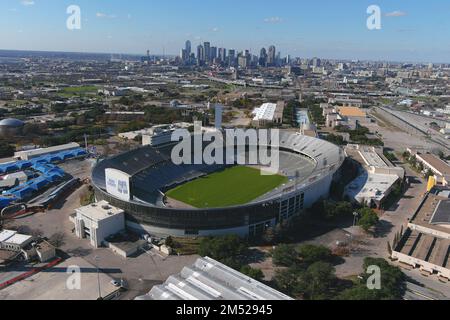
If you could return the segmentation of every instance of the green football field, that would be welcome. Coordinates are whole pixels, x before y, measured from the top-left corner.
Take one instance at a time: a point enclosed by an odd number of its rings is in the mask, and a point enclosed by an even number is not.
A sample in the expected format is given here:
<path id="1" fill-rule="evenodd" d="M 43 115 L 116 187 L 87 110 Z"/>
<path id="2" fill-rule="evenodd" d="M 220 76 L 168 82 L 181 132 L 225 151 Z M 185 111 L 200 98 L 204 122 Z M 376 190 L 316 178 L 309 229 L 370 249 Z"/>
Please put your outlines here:
<path id="1" fill-rule="evenodd" d="M 196 208 L 217 208 L 241 205 L 252 201 L 288 181 L 287 177 L 276 175 L 262 176 L 259 169 L 241 166 L 237 166 L 198 179 L 175 188 L 166 193 L 168 197 L 187 204 Z"/>

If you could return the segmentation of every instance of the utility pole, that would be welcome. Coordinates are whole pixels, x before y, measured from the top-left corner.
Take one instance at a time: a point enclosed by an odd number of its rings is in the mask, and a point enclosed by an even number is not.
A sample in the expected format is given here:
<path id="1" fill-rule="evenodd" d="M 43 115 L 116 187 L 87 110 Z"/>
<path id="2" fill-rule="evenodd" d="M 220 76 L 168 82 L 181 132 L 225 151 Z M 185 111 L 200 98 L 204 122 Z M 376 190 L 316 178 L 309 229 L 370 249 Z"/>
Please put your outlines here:
<path id="1" fill-rule="evenodd" d="M 85 149 L 87 153 L 88 151 L 88 145 L 87 134 L 84 134 L 85 144 Z"/>
<path id="2" fill-rule="evenodd" d="M 95 256 L 94 260 L 96 261 L 97 273 L 98 289 L 98 300 L 103 300 L 102 296 L 101 295 L 101 290 L 100 279 L 99 264 L 99 260 L 100 260 L 99 256 Z"/>

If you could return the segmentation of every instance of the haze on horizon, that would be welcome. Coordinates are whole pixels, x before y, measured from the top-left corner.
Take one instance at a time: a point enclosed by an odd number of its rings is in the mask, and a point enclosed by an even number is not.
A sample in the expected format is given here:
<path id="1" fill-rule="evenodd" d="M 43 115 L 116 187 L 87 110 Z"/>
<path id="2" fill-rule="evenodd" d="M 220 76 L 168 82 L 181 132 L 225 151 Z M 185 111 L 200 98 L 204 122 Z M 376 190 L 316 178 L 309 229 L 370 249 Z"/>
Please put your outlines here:
<path id="1" fill-rule="evenodd" d="M 234 0 L 226 3 L 213 2 L 206 4 L 200 0 L 162 2 L 143 0 L 135 0 L 131 3 L 121 0 L 61 0 L 56 2 L 51 0 L 5 0 L 0 3 L 0 49 L 20 50 L 145 54 L 148 49 L 153 54 L 178 55 L 186 40 L 191 40 L 194 47 L 207 40 L 216 46 L 241 50 L 249 49 L 253 54 L 258 54 L 261 48 L 274 44 L 283 56 L 304 57 L 317 56 L 323 58 L 395 61 L 450 62 L 450 44 L 446 39 L 450 29 L 450 2 L 443 0 L 415 1 L 399 0 L 395 1 L 383 0 L 349 0 L 344 2 L 332 0 L 309 1 L 287 0 L 282 3 L 251 0 L 244 2 Z M 368 5 L 377 4 L 382 10 L 382 30 L 369 30 L 366 25 Z M 81 9 L 81 30 L 70 30 L 66 29 L 67 9 L 71 5 L 78 5 Z"/>

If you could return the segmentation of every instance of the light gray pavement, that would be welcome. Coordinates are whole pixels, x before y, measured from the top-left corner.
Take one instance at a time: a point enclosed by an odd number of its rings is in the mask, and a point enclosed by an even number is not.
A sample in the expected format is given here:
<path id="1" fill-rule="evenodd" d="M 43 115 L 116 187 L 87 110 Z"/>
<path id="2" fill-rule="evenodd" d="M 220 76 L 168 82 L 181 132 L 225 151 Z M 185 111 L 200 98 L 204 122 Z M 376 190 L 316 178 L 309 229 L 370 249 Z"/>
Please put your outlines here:
<path id="1" fill-rule="evenodd" d="M 119 289 L 111 284 L 112 279 L 110 275 L 103 273 L 97 274 L 97 268 L 85 260 L 81 258 L 74 257 L 67 260 L 54 267 L 36 274 L 26 279 L 16 283 L 0 291 L 0 300 L 96 300 L 99 296 L 99 289 L 102 297 L 108 296 Z M 77 280 L 67 269 L 71 267 L 78 267 L 80 271 L 79 278 L 79 287 L 77 284 Z"/>

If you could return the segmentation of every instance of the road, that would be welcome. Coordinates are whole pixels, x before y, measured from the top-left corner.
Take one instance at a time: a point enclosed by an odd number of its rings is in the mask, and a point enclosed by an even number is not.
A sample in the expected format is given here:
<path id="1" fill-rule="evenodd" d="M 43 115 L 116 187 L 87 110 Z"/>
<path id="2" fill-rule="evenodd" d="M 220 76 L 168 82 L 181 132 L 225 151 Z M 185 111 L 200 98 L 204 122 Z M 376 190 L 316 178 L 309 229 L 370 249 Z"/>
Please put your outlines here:
<path id="1" fill-rule="evenodd" d="M 398 203 L 384 213 L 377 227 L 377 233 L 375 237 L 364 234 L 359 227 L 352 227 L 343 229 L 353 236 L 353 241 L 358 248 L 357 252 L 353 253 L 350 257 L 346 258 L 346 263 L 336 267 L 337 275 L 341 277 L 347 277 L 364 272 L 361 268 L 365 257 L 378 257 L 387 259 L 389 257 L 387 249 L 388 240 L 392 244 L 396 233 L 403 227 L 405 229 L 409 218 L 412 218 L 422 199 L 426 191 L 426 185 L 424 179 L 416 177 L 416 173 L 407 167 L 405 167 L 406 173 L 408 177 L 412 177 L 411 187 L 407 190 L 405 194 L 398 202 Z"/>

